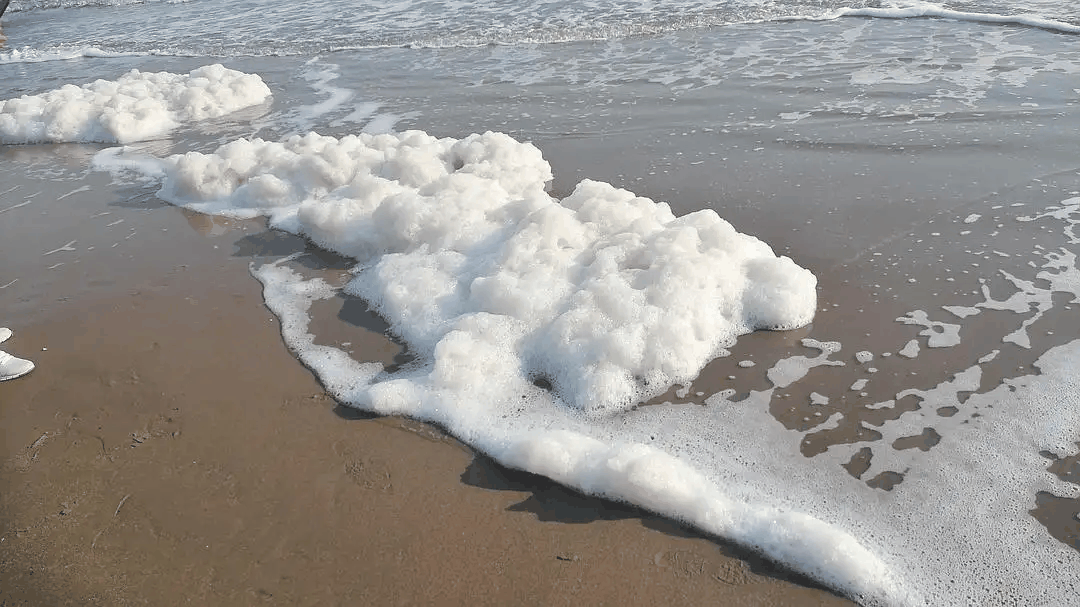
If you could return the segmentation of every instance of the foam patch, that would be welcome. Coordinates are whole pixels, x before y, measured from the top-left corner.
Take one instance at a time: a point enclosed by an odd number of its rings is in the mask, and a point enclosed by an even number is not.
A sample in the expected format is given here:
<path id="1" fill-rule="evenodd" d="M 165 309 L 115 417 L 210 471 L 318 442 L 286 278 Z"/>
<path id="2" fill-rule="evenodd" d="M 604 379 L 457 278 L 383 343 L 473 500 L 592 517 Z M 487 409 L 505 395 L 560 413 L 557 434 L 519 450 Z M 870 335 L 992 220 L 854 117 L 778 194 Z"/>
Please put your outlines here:
<path id="1" fill-rule="evenodd" d="M 126 143 L 163 137 L 184 123 L 218 117 L 240 109 L 260 104 L 271 96 L 271 92 L 258 75 L 246 74 L 215 64 L 196 69 L 184 76 L 167 72 L 149 73 L 132 70 L 115 81 L 99 80 L 82 86 L 68 85 L 49 92 L 0 101 L 0 142 L 11 144 L 70 142 Z"/>
<path id="2" fill-rule="evenodd" d="M 816 277 L 786 257 L 777 257 L 763 241 L 740 233 L 710 209 L 675 218 L 667 206 L 600 182 L 584 180 L 562 201 L 550 197 L 544 189 L 552 174 L 537 148 L 496 133 L 444 140 L 413 130 L 400 134 L 346 136 L 340 139 L 312 134 L 277 142 L 239 139 L 210 154 L 190 153 L 165 160 L 162 198 L 195 210 L 242 217 L 269 215 L 273 226 L 306 236 L 324 248 L 357 259 L 362 266 L 346 291 L 365 299 L 391 324 L 393 332 L 430 365 L 426 376 L 409 381 L 407 394 L 374 388 L 361 405 L 385 412 L 406 410 L 401 398 L 457 399 L 462 384 L 498 384 L 504 399 L 540 378 L 547 380 L 567 405 L 593 416 L 618 411 L 696 377 L 704 365 L 739 336 L 757 329 L 792 329 L 812 320 L 816 302 Z"/>

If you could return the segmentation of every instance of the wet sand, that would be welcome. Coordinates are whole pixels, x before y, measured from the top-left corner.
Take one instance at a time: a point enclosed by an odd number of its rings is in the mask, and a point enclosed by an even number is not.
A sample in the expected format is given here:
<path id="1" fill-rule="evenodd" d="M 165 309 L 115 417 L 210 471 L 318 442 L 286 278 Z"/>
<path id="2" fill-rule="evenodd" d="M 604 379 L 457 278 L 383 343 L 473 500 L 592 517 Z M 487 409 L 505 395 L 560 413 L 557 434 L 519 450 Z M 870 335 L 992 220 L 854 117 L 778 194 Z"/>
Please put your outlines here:
<path id="1" fill-rule="evenodd" d="M 21 280 L 0 291 L 6 324 L 17 332 L 3 347 L 38 364 L 31 376 L 0 384 L 0 605 L 486 604 L 639 604 L 834 605 L 851 604 L 716 538 L 706 538 L 637 509 L 575 493 L 535 476 L 504 469 L 429 426 L 397 418 L 374 418 L 336 406 L 281 343 L 276 318 L 262 305 L 260 287 L 247 271 L 252 258 L 273 252 L 277 234 L 263 231 L 257 223 L 236 224 L 190 214 L 107 184 L 103 175 L 85 177 L 92 189 L 73 193 L 84 181 L 66 182 L 35 173 L 27 159 L 4 171 L 2 208 L 32 201 L 0 216 L 6 269 Z M 74 239 L 73 250 L 42 255 Z"/>

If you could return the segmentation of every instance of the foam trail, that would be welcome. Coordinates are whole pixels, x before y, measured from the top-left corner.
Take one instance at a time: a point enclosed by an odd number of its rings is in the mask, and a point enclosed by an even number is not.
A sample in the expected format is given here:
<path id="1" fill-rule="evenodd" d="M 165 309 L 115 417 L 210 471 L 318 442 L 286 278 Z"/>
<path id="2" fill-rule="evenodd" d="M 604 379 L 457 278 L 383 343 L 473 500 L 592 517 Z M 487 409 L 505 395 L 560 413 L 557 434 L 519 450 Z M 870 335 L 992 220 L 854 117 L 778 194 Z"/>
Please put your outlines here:
<path id="1" fill-rule="evenodd" d="M 300 74 L 303 78 L 311 83 L 311 87 L 320 94 L 325 95 L 325 99 L 313 105 L 302 106 L 298 111 L 299 126 L 304 130 L 308 130 L 315 124 L 315 120 L 335 110 L 353 98 L 354 92 L 348 89 L 334 86 L 332 82 L 340 77 L 337 64 L 320 64 L 318 56 L 305 63 L 305 70 Z"/>
<path id="2" fill-rule="evenodd" d="M 338 292 L 323 280 L 298 281 L 296 275 L 286 268 L 268 264 L 257 270 L 252 267 L 252 274 L 262 282 L 264 289 L 264 300 L 280 322 L 283 338 L 298 355 L 304 365 L 316 372 L 329 391 L 339 394 L 349 394 L 358 387 L 368 384 L 382 368 L 378 363 L 361 364 L 356 362 L 345 353 L 336 348 L 314 344 L 314 337 L 307 330 L 310 319 L 308 311 L 313 302 L 334 297 Z"/>

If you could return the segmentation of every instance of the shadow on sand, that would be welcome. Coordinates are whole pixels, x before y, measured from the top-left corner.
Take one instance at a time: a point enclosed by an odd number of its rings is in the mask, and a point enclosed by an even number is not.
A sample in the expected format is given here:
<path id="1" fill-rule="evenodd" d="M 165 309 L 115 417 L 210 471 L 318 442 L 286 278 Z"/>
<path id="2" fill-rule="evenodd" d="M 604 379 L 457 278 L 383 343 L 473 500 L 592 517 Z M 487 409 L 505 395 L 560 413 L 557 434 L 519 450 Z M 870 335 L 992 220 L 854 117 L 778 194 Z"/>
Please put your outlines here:
<path id="1" fill-rule="evenodd" d="M 752 573 L 826 591 L 832 591 L 814 580 L 775 563 L 753 551 L 724 539 L 698 531 L 635 506 L 581 493 L 561 485 L 545 477 L 503 466 L 488 456 L 478 453 L 460 477 L 464 484 L 488 490 L 530 493 L 527 498 L 509 507 L 509 511 L 533 513 L 541 522 L 572 524 L 581 524 L 602 521 L 638 519 L 644 527 L 678 538 L 705 539 L 715 545 L 722 555 L 746 562 Z"/>

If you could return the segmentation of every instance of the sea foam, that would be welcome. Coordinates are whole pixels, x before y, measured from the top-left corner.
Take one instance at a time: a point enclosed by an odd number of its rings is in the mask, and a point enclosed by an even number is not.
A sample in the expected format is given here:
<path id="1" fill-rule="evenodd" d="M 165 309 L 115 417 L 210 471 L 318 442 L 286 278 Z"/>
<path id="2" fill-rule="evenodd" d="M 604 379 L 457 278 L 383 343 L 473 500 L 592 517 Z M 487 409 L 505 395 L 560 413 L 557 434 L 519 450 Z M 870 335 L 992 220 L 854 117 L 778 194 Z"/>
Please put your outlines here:
<path id="1" fill-rule="evenodd" d="M 752 462 L 768 463 L 768 459 L 724 450 L 722 459 L 709 461 L 711 450 L 694 451 L 704 457 L 688 457 L 667 445 L 647 445 L 650 435 L 685 436 L 676 428 L 689 420 L 706 435 L 719 437 L 725 446 L 741 434 L 746 424 L 720 420 L 721 415 L 743 415 L 729 407 L 646 407 L 623 414 L 590 419 L 541 388 L 520 382 L 513 386 L 496 376 L 484 377 L 484 371 L 499 360 L 477 339 L 448 339 L 442 354 L 457 354 L 457 359 L 444 360 L 416 373 L 402 372 L 400 378 L 389 377 L 368 365 L 358 364 L 337 348 L 315 345 L 309 330 L 309 309 L 315 301 L 335 297 L 339 291 L 319 278 L 308 280 L 280 262 L 261 266 L 252 273 L 263 283 L 266 304 L 281 319 L 284 341 L 339 399 L 353 405 L 362 404 L 370 392 L 380 391 L 400 406 L 396 412 L 438 424 L 504 464 L 543 475 L 584 492 L 632 503 L 750 547 L 869 605 L 917 604 L 917 600 L 897 582 L 891 570 L 847 530 L 795 509 L 772 506 L 768 490 L 756 496 L 754 491 L 781 485 L 768 467 L 758 471 Z M 775 434 L 764 411 L 756 419 Z M 697 467 L 704 461 L 720 466 Z"/>
<path id="2" fill-rule="evenodd" d="M 1075 494 L 1040 468 L 1040 448 L 1069 454 L 1069 429 L 1076 427 L 1075 380 L 1068 372 L 1080 358 L 1080 340 L 1046 353 L 1037 364 L 1044 374 L 1009 380 L 987 393 L 962 398 L 980 386 L 978 366 L 931 390 L 898 392 L 896 400 L 914 395 L 930 409 L 1024 411 L 1021 422 L 986 424 L 980 416 L 941 422 L 935 463 L 920 462 L 921 450 L 875 452 L 871 470 L 904 470 L 905 483 L 887 494 L 837 468 L 800 456 L 798 434 L 788 431 L 769 414 L 775 396 L 819 367 L 843 367 L 840 342 L 802 340 L 819 355 L 782 358 L 765 371 L 770 387 L 736 403 L 722 392 L 699 404 L 636 407 L 640 401 L 696 376 L 703 364 L 747 330 L 798 326 L 812 319 L 816 301 L 814 276 L 706 210 L 676 218 L 666 206 L 603 183 L 585 180 L 560 201 L 544 190 L 552 171 L 535 147 L 495 133 L 446 140 L 416 132 L 331 138 L 309 133 L 279 142 L 239 139 L 214 151 L 153 159 L 120 148 L 99 153 L 97 165 L 141 172 L 163 182 L 160 197 L 196 210 L 239 217 L 267 216 L 272 224 L 357 260 L 345 286 L 305 278 L 282 262 L 254 269 L 288 344 L 341 403 L 433 422 L 506 465 L 539 473 L 582 491 L 631 502 L 742 544 L 867 605 L 999 604 L 1057 604 L 1075 593 L 1075 582 L 1060 575 L 1076 562 L 1075 550 L 1053 541 L 1039 543 L 1035 558 L 1029 540 L 1042 532 L 1026 511 L 1032 491 Z M 375 363 L 358 363 L 340 349 L 316 344 L 308 325 L 311 304 L 346 294 L 362 297 L 379 312 L 417 360 L 394 373 Z M 1075 292 L 1074 258 L 1063 253 L 1049 258 L 1047 279 L 1054 290 Z M 888 434 L 890 439 L 917 434 L 928 424 L 918 410 L 908 413 Z M 1075 198 L 1027 220 L 1062 219 L 1074 229 Z M 929 329 L 947 326 L 917 310 L 899 319 Z M 851 454 L 841 445 L 821 457 L 840 464 Z M 927 346 L 952 346 L 959 329 L 944 340 Z M 854 361 L 867 365 L 871 353 L 859 352 Z"/>
<path id="3" fill-rule="evenodd" d="M 165 159 L 162 198 L 197 210 L 241 217 L 268 215 L 274 226 L 305 236 L 325 248 L 359 260 L 361 266 L 347 291 L 368 301 L 391 323 L 393 331 L 431 365 L 423 377 L 373 386 L 359 404 L 384 413 L 409 410 L 412 399 L 457 400 L 459 384 L 499 385 L 503 399 L 542 378 L 550 383 L 566 404 L 591 415 L 623 410 L 676 384 L 690 382 L 705 364 L 739 335 L 758 329 L 788 329 L 810 322 L 816 304 L 815 277 L 755 238 L 740 233 L 710 209 L 675 218 L 668 207 L 601 182 L 583 181 L 561 202 L 545 192 L 551 169 L 535 147 L 496 133 L 444 140 L 413 130 L 400 134 L 325 137 L 313 133 L 279 142 L 239 139 L 210 154 L 190 153 Z"/>
<path id="4" fill-rule="evenodd" d="M 908 602 L 888 567 L 846 529 L 795 509 L 779 508 L 670 448 L 646 444 L 666 423 L 635 404 L 695 378 L 705 364 L 741 335 L 756 329 L 793 329 L 811 321 L 816 307 L 816 277 L 755 238 L 739 233 L 711 209 L 676 217 L 667 206 L 600 182 L 584 180 L 562 201 L 545 192 L 552 170 L 534 146 L 491 132 L 458 140 L 411 132 L 331 138 L 313 133 L 279 142 L 238 139 L 209 154 L 193 152 L 152 162 L 121 149 L 100 153 L 99 166 L 132 168 L 163 179 L 160 197 L 195 210 L 237 217 L 267 216 L 272 226 L 305 236 L 323 247 L 356 259 L 352 278 L 343 288 L 304 278 L 281 262 L 254 269 L 269 307 L 280 318 L 286 342 L 342 403 L 385 414 L 403 414 L 434 423 L 507 465 L 539 473 L 586 492 L 634 503 L 744 544 L 871 605 Z M 343 292 L 363 298 L 389 322 L 391 332 L 407 344 L 416 361 L 393 374 L 378 364 L 359 364 L 339 349 L 317 345 L 307 329 L 311 304 Z M 748 471 L 735 453 L 724 469 Z"/>
<path id="5" fill-rule="evenodd" d="M 125 143 L 162 137 L 186 122 L 219 117 L 240 109 L 260 104 L 271 96 L 271 92 L 258 75 L 246 74 L 215 64 L 196 69 L 184 76 L 167 72 L 149 73 L 133 70 L 114 81 L 100 80 L 81 86 L 69 85 L 44 93 L 0 101 L 0 143 L 92 142 Z"/>

